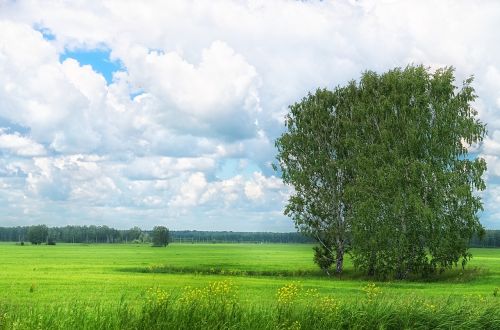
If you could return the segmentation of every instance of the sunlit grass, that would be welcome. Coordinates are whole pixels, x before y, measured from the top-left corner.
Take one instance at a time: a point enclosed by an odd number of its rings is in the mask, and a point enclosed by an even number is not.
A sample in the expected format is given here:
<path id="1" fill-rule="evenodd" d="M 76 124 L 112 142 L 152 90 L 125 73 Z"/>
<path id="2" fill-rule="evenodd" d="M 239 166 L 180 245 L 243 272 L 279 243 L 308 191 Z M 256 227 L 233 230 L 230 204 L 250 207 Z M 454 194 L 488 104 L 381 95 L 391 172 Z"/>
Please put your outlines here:
<path id="1" fill-rule="evenodd" d="M 174 244 L 165 248 L 153 248 L 146 245 L 81 245 L 59 244 L 55 246 L 20 246 L 4 243 L 0 245 L 0 324 L 14 324 L 30 315 L 41 319 L 43 324 L 53 318 L 59 320 L 62 329 L 75 319 L 81 319 L 79 324 L 96 324 L 124 329 L 123 320 L 140 327 L 147 309 L 152 306 L 148 299 L 154 291 L 164 295 L 164 300 L 172 303 L 172 318 L 181 318 L 187 316 L 174 309 L 183 304 L 181 297 L 191 291 L 191 302 L 183 306 L 192 306 L 197 293 L 207 292 L 210 283 L 230 283 L 233 304 L 238 306 L 238 313 L 227 317 L 241 326 L 257 321 L 264 328 L 269 324 L 291 328 L 300 323 L 302 328 L 312 325 L 312 316 L 318 313 L 311 304 L 315 301 L 347 319 L 372 319 L 366 313 L 374 313 L 387 321 L 399 310 L 403 319 L 393 324 L 398 326 L 427 311 L 430 316 L 420 317 L 431 322 L 445 322 L 444 317 L 452 317 L 452 312 L 471 313 L 471 320 L 479 320 L 500 313 L 498 306 L 500 281 L 500 249 L 471 249 L 474 257 L 465 270 L 456 269 L 430 281 L 395 281 L 377 282 L 355 273 L 347 259 L 346 273 L 342 278 L 328 277 L 318 271 L 312 261 L 312 245 L 261 244 Z M 280 319 L 279 311 L 284 306 L 290 306 L 288 319 Z M 283 301 L 293 301 L 289 304 L 279 304 L 280 291 Z M 153 328 L 160 324 L 150 319 L 148 324 Z M 456 316 L 450 323 L 461 321 L 463 316 Z M 326 327 L 332 322 L 315 320 Z M 168 318 L 163 322 L 175 322 Z"/>

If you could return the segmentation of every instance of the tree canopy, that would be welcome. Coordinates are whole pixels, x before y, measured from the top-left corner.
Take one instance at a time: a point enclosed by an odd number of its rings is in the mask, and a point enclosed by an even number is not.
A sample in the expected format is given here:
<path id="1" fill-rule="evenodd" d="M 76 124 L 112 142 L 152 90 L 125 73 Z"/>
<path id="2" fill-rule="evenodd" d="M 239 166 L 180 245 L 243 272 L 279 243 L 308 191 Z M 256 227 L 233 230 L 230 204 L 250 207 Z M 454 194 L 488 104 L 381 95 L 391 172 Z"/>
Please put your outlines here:
<path id="1" fill-rule="evenodd" d="M 331 91 L 318 90 L 291 107 L 286 119 L 287 131 L 276 141 L 278 165 L 285 183 L 292 185 L 294 189 L 285 211 L 294 221 L 298 230 L 316 239 L 319 244 L 315 253 L 315 261 L 324 269 L 337 260 L 337 273 L 342 270 L 343 253 L 349 251 L 356 267 L 371 275 L 405 277 L 412 273 L 425 274 L 455 265 L 461 260 L 464 265 L 470 257 L 467 250 L 470 239 L 483 230 L 477 215 L 482 208 L 481 199 L 473 192 L 486 189 L 482 176 L 486 168 L 485 160 L 468 155 L 468 146 L 481 142 L 487 129 L 476 117 L 477 113 L 471 105 L 476 97 L 472 85 L 472 78 L 467 79 L 460 88 L 455 87 L 454 68 L 443 68 L 433 72 L 422 66 L 409 66 L 404 69 L 397 68 L 381 75 L 370 71 L 363 73 L 359 82 L 352 81 Z"/>
<path id="2" fill-rule="evenodd" d="M 37 225 L 29 227 L 29 229 L 27 234 L 28 242 L 29 240 L 32 244 L 37 245 L 48 241 L 48 237 L 49 231 L 47 226 L 45 225 Z"/>
<path id="3" fill-rule="evenodd" d="M 152 235 L 152 240 L 153 246 L 157 247 L 166 246 L 169 244 L 170 239 L 170 235 L 169 231 L 166 227 L 162 226 L 156 226 L 153 228 Z"/>
<path id="4" fill-rule="evenodd" d="M 335 262 L 338 274 L 342 271 L 344 254 L 347 248 L 350 226 L 347 218 L 349 207 L 344 191 L 352 178 L 352 159 L 347 142 L 353 123 L 349 115 L 347 98 L 344 89 L 338 89 L 333 92 L 326 90 L 319 90 L 313 95 L 309 95 L 300 102 L 291 106 L 286 121 L 287 132 L 282 135 L 276 142 L 279 163 L 284 182 L 293 185 L 294 191 L 285 210 L 285 214 L 290 215 L 299 231 L 312 237 L 320 244 L 315 249 L 315 262 L 327 272 L 331 264 Z"/>

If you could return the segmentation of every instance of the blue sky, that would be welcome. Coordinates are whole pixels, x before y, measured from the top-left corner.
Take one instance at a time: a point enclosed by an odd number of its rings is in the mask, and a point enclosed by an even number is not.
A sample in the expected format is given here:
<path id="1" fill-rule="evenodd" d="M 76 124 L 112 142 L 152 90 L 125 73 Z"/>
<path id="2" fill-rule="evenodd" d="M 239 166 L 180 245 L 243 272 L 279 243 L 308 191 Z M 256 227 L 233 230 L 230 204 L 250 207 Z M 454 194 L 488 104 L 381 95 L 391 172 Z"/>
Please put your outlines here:
<path id="1" fill-rule="evenodd" d="M 94 71 L 102 75 L 106 80 L 108 84 L 112 83 L 113 73 L 122 69 L 123 70 L 122 66 L 118 60 L 110 60 L 110 49 L 77 49 L 75 50 L 65 50 L 60 56 L 60 62 L 63 62 L 65 59 L 70 58 L 74 59 L 79 62 L 80 65 L 90 65 Z M 51 37 L 47 37 L 47 35 L 44 35 L 44 39 L 48 40 L 52 40 Z"/>
<path id="2" fill-rule="evenodd" d="M 479 97 L 474 106 L 488 126 L 488 135 L 483 144 L 470 150 L 488 161 L 487 190 L 482 193 L 485 209 L 480 219 L 487 228 L 500 228 L 500 44 L 496 35 L 500 4 L 494 1 L 482 1 L 481 6 L 465 1 L 324 1 L 182 1 L 125 3 L 113 0 L 102 3 L 39 2 L 21 1 L 0 3 L 0 221 L 0 227 L 44 223 L 49 225 L 88 224 L 148 228 L 161 224 L 177 229 L 252 231 L 294 231 L 293 223 L 282 212 L 290 191 L 271 168 L 275 155 L 274 141 L 284 129 L 283 118 L 288 106 L 318 87 L 332 87 L 357 78 L 365 69 L 383 71 L 410 63 L 422 63 L 432 68 L 454 65 L 458 83 L 470 75 L 475 75 L 474 86 Z"/>

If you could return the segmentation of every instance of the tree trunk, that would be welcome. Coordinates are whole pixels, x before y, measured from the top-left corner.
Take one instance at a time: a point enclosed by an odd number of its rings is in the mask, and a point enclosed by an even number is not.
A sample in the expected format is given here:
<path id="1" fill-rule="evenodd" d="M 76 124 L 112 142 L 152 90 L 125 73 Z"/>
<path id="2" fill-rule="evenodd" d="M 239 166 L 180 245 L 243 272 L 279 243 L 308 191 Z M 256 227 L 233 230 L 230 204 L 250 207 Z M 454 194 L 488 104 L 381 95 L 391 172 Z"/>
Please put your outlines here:
<path id="1" fill-rule="evenodd" d="M 337 274 L 341 274 L 343 270 L 344 252 L 344 246 L 343 242 L 338 242 L 338 244 L 336 254 L 336 272 Z"/>
<path id="2" fill-rule="evenodd" d="M 370 276 L 374 276 L 375 274 L 375 254 L 373 250 L 372 249 L 371 254 L 368 269 L 368 275 Z"/>

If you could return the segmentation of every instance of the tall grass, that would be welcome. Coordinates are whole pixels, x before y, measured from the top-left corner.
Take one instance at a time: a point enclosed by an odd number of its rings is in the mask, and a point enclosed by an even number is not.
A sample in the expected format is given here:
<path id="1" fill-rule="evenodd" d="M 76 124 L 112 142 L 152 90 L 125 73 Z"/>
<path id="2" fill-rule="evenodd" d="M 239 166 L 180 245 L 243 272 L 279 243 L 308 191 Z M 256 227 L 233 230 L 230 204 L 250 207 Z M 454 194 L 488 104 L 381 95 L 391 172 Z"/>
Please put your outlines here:
<path id="1" fill-rule="evenodd" d="M 144 267 L 128 267 L 117 269 L 117 271 L 124 272 L 149 273 L 170 274 L 184 274 L 207 275 L 239 276 L 260 276 L 283 277 L 302 277 L 306 276 L 328 278 L 328 277 L 325 273 L 318 269 L 311 270 L 305 269 L 290 270 L 286 269 L 275 269 L 263 270 L 251 269 L 247 270 L 237 269 L 229 269 L 222 267 L 212 267 L 186 266 L 154 265 Z"/>
<path id="2" fill-rule="evenodd" d="M 298 282 L 292 282 L 277 290 L 275 301 L 271 304 L 247 303 L 238 299 L 237 288 L 229 281 L 212 282 L 207 286 L 199 288 L 187 287 L 178 292 L 167 291 L 160 288 L 152 288 L 146 291 L 139 302 L 132 303 L 124 299 L 112 304 L 96 304 L 80 302 L 69 302 L 46 305 L 19 306 L 6 304 L 0 305 L 0 329 L 351 329 L 500 329 L 500 298 L 494 296 L 486 297 L 482 296 L 454 297 L 433 300 L 407 296 L 402 298 L 387 295 L 373 283 L 364 288 L 366 295 L 357 301 L 338 300 L 334 295 L 321 295 L 315 289 L 304 290 Z"/>

